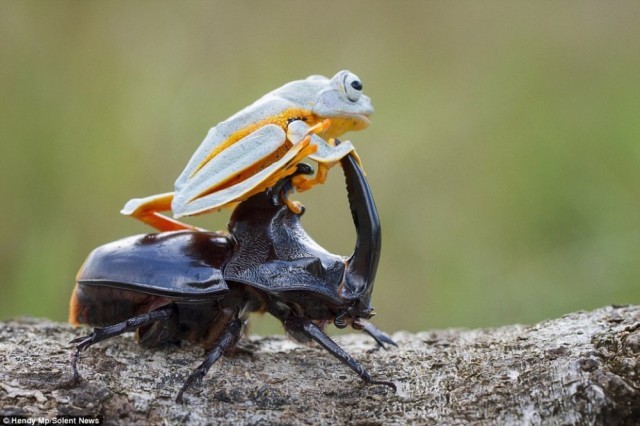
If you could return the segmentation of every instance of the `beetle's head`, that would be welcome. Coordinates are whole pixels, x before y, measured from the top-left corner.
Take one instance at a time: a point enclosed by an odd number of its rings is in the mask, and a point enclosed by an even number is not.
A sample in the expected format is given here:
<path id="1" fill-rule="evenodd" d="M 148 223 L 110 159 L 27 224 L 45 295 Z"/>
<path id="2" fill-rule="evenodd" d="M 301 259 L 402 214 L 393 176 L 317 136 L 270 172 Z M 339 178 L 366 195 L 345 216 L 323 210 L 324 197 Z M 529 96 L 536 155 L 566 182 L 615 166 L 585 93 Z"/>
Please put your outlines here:
<path id="1" fill-rule="evenodd" d="M 361 320 L 366 320 L 375 315 L 373 308 L 368 304 L 363 304 L 357 300 L 349 304 L 334 317 L 334 325 L 338 328 L 342 329 L 350 325 L 352 328 L 360 330 L 361 328 Z"/>
<path id="2" fill-rule="evenodd" d="M 351 318 L 370 318 L 373 314 L 373 308 L 371 303 L 371 299 L 373 287 L 373 280 L 360 283 L 361 285 L 354 287 L 353 281 L 347 279 L 343 285 L 339 288 L 339 295 L 348 303 L 345 311 Z"/>

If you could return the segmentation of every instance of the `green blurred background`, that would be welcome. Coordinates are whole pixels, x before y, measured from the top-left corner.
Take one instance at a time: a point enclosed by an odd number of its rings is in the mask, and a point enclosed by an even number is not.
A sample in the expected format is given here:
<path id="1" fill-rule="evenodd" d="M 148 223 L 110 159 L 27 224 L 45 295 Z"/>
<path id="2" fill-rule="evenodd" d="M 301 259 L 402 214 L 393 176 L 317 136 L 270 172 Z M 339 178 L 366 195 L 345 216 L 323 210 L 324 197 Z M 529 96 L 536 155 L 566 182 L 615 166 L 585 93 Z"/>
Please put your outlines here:
<path id="1" fill-rule="evenodd" d="M 591 309 L 613 303 L 640 303 L 640 2 L 329 2 L 3 1 L 0 5 L 0 192 L 3 207 L 0 225 L 0 319 L 28 315 L 64 320 L 75 273 L 90 250 L 100 244 L 151 229 L 118 213 L 128 199 L 167 191 L 209 128 L 285 82 L 315 74 L 331 75 L 346 67 L 360 76 L 376 110 L 370 129 L 349 135 L 363 159 L 383 222 L 383 253 L 374 294 L 378 325 L 389 331 L 459 326 L 474 327 L 537 321 L 580 309 Z M 335 252 L 350 254 L 354 236 L 340 170 L 333 170 L 328 183 L 298 197 L 308 206 L 304 226 L 321 244 Z M 213 229 L 225 228 L 229 211 L 199 218 L 193 223 Z M 272 320 L 254 321 L 254 332 L 275 332 L 279 328 Z"/>

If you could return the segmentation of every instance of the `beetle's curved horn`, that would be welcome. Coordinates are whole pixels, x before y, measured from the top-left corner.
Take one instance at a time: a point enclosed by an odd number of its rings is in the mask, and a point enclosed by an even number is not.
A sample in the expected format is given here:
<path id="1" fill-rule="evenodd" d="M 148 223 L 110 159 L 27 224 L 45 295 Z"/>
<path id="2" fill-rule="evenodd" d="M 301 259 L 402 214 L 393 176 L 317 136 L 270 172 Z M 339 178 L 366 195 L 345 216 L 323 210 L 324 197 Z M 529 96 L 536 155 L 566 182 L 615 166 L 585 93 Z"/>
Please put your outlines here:
<path id="1" fill-rule="evenodd" d="M 371 294 L 379 260 L 381 248 L 381 229 L 379 217 L 370 188 L 362 170 L 352 153 L 342 159 L 341 163 L 345 176 L 349 203 L 356 229 L 357 237 L 355 248 L 353 253 L 349 259 L 345 276 L 345 280 L 341 296 L 348 299 L 359 299 L 364 306 L 369 306 Z"/>

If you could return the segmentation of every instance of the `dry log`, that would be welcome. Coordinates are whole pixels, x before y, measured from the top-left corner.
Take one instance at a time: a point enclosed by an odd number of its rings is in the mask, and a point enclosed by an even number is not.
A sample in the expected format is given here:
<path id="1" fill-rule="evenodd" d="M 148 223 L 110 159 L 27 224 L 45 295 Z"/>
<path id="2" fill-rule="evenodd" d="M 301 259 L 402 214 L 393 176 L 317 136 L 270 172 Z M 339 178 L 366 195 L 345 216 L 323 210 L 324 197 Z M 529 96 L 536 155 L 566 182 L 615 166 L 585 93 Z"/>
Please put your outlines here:
<path id="1" fill-rule="evenodd" d="M 337 339 L 355 358 L 361 360 L 375 378 L 389 378 L 399 386 L 396 395 L 385 386 L 368 386 L 321 348 L 300 345 L 282 337 L 251 337 L 246 344 L 254 355 L 239 354 L 216 363 L 200 385 L 186 393 L 184 406 L 173 401 L 186 376 L 201 362 L 204 350 L 190 344 L 149 350 L 138 346 L 130 333 L 96 345 L 83 354 L 79 367 L 83 381 L 70 387 L 70 340 L 89 331 L 39 319 L 20 319 L 0 323 L 0 415 L 51 419 L 66 415 L 100 416 L 106 424 L 320 424 L 401 424 L 409 422 L 424 424 L 640 424 L 640 306 L 613 306 L 590 312 L 578 312 L 530 326 L 518 325 L 489 329 L 468 330 L 458 329 L 412 333 L 400 332 L 393 335 L 400 348 L 371 352 L 374 342 L 361 335 L 342 336 Z"/>

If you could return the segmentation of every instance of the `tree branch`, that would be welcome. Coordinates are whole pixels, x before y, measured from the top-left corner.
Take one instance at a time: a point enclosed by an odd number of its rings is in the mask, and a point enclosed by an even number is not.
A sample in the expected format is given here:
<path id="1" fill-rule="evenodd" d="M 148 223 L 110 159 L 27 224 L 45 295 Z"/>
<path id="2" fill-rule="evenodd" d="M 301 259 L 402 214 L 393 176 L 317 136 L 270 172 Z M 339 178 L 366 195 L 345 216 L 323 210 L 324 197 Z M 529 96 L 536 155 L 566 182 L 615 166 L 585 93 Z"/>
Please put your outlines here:
<path id="1" fill-rule="evenodd" d="M 640 306 L 606 307 L 592 312 L 578 312 L 531 326 L 510 326 L 493 329 L 432 331 L 413 334 L 397 333 L 393 336 L 400 348 L 368 353 L 375 343 L 362 334 L 338 337 L 344 348 L 367 367 L 374 379 L 391 379 L 398 385 L 397 395 L 384 386 L 365 386 L 352 372 L 319 347 L 300 346 L 283 337 L 252 337 L 247 345 L 255 354 L 226 358 L 215 364 L 202 383 L 185 393 L 185 406 L 173 402 L 184 380 L 203 359 L 204 350 L 191 345 L 148 350 L 138 346 L 130 334 L 100 343 L 83 354 L 78 367 L 84 380 L 69 387 L 71 346 L 67 342 L 89 331 L 43 320 L 23 319 L 0 323 L 0 414 L 45 417 L 68 415 L 101 416 L 108 423 L 335 423 L 377 422 L 384 423 L 485 423 L 630 424 L 640 422 Z"/>

